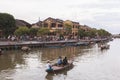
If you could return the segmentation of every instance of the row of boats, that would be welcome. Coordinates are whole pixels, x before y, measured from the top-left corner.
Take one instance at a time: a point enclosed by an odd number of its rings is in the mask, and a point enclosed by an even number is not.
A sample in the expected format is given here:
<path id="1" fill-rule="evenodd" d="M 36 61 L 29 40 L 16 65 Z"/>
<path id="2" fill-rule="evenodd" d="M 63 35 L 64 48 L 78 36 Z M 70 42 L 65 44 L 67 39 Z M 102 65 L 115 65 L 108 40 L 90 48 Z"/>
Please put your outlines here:
<path id="1" fill-rule="evenodd" d="M 64 43 L 53 43 L 45 44 L 44 47 L 53 48 L 63 47 L 68 46 L 84 46 L 82 45 L 86 46 L 90 44 L 91 43 L 86 41 L 82 41 L 80 42 L 70 42 L 66 43 L 68 42 Z"/>
<path id="2" fill-rule="evenodd" d="M 74 42 L 68 43 L 54 43 L 44 44 L 44 47 L 51 48 L 56 48 L 68 46 L 86 46 L 90 44 L 90 42 L 85 41 L 87 42 L 84 41 L 75 43 Z M 23 46 L 22 45 L 21 50 L 26 51 L 32 50 L 31 49 L 31 48 L 27 46 Z"/>

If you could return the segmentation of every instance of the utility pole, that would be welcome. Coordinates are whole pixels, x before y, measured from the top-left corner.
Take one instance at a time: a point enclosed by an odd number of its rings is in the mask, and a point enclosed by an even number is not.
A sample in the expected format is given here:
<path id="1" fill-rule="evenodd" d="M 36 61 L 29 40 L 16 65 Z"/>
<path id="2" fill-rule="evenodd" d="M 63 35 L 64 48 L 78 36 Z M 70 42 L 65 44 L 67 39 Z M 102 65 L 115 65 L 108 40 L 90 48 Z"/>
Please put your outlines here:
<path id="1" fill-rule="evenodd" d="M 41 25 L 40 18 L 39 16 L 38 22 L 39 28 Z"/>
<path id="2" fill-rule="evenodd" d="M 40 21 L 40 16 L 39 18 L 39 23 Z"/>

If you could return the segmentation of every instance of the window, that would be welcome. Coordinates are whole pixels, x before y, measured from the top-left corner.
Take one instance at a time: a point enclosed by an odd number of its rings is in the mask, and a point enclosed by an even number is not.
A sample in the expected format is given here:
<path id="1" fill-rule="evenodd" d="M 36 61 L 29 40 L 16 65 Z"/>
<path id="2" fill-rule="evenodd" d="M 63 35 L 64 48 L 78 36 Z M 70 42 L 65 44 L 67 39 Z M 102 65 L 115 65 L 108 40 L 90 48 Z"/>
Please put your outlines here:
<path id="1" fill-rule="evenodd" d="M 74 24 L 73 27 L 74 29 Z"/>
<path id="2" fill-rule="evenodd" d="M 51 27 L 56 27 L 56 23 L 51 23 Z"/>
<path id="3" fill-rule="evenodd" d="M 63 25 L 62 24 L 58 24 L 58 27 L 63 27 Z"/>
<path id="4" fill-rule="evenodd" d="M 48 27 L 48 24 L 46 23 L 44 23 L 44 27 Z"/>

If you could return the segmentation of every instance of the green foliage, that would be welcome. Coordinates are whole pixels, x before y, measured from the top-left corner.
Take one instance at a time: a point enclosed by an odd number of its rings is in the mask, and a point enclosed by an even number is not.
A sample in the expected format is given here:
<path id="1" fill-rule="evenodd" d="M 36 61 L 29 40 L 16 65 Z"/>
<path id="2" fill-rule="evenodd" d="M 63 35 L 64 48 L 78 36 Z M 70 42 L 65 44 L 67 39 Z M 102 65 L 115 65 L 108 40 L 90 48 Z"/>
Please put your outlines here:
<path id="1" fill-rule="evenodd" d="M 9 36 L 7 35 L 13 34 L 16 28 L 15 24 L 15 20 L 13 16 L 7 13 L 0 13 L 0 31 L 1 29 L 4 36 Z"/>
<path id="2" fill-rule="evenodd" d="M 38 31 L 38 29 L 34 28 L 30 28 L 30 30 L 29 34 L 33 36 L 36 36 Z"/>
<path id="3" fill-rule="evenodd" d="M 83 38 L 86 34 L 84 30 L 83 29 L 79 29 L 78 32 L 78 36 L 79 34 L 80 38 Z"/>
<path id="4" fill-rule="evenodd" d="M 46 35 L 50 33 L 49 29 L 47 28 L 40 28 L 37 33 L 38 36 Z"/>
<path id="5" fill-rule="evenodd" d="M 98 30 L 94 29 L 88 30 L 90 31 L 84 31 L 86 30 L 79 29 L 78 34 L 80 37 L 80 38 L 87 37 L 93 38 L 97 36 L 98 34 L 101 38 L 102 37 L 110 36 L 111 34 L 107 31 L 103 29 Z"/>
<path id="6" fill-rule="evenodd" d="M 65 31 L 67 35 L 72 33 L 72 26 L 69 24 L 65 24 Z"/>
<path id="7" fill-rule="evenodd" d="M 65 26 L 68 27 L 72 27 L 70 24 L 66 23 Z"/>
<path id="8" fill-rule="evenodd" d="M 55 33 L 61 34 L 62 32 L 62 30 L 58 29 L 56 29 Z"/>
<path id="9" fill-rule="evenodd" d="M 19 36 L 27 34 L 29 34 L 30 30 L 28 27 L 26 27 L 22 26 L 24 27 L 20 27 L 15 31 L 15 35 Z"/>
<path id="10" fill-rule="evenodd" d="M 98 35 L 102 37 L 106 36 L 110 36 L 111 34 L 107 31 L 103 29 L 98 29 L 100 30 L 97 30 Z"/>
<path id="11" fill-rule="evenodd" d="M 97 31 L 93 29 L 92 29 L 87 32 L 87 36 L 93 38 L 97 35 L 96 34 Z"/>

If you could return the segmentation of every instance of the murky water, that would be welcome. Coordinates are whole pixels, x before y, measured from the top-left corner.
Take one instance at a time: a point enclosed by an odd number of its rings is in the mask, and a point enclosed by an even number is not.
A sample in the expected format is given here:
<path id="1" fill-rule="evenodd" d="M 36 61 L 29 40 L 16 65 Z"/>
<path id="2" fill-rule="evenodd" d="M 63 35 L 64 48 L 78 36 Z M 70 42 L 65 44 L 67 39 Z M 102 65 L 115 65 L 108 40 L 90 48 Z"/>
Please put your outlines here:
<path id="1" fill-rule="evenodd" d="M 15 51 L 4 51 L 4 54 L 0 56 L 0 80 L 120 80 L 120 55 L 119 51 L 120 47 L 120 39 L 115 39 L 115 40 L 108 43 L 109 45 L 110 43 L 110 49 L 104 50 L 101 51 L 97 44 L 91 45 L 92 46 L 76 47 L 72 47 L 54 48 L 43 48 L 33 49 L 29 52 Z M 50 60 L 52 64 L 53 63 L 57 61 L 56 60 L 60 55 L 64 57 L 65 56 L 67 56 L 69 59 L 74 57 L 74 66 L 72 69 L 66 70 L 62 72 L 55 74 L 57 75 L 51 74 L 47 74 L 45 71 L 46 60 Z"/>

